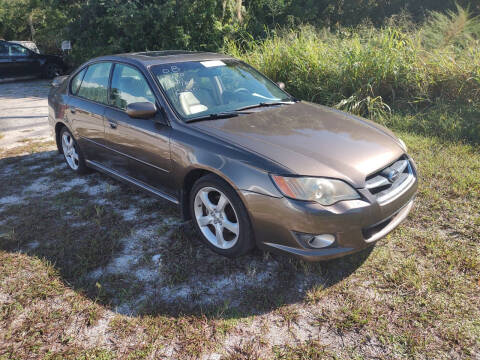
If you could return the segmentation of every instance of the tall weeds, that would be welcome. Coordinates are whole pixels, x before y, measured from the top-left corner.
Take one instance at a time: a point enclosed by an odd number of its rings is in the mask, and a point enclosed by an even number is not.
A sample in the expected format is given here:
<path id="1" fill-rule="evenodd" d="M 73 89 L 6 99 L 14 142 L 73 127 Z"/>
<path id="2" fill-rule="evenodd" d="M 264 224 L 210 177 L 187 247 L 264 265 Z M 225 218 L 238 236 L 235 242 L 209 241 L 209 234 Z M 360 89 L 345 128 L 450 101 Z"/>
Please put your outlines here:
<path id="1" fill-rule="evenodd" d="M 468 11 L 459 7 L 456 13 L 451 12 L 446 14 L 432 13 L 428 21 L 420 29 L 406 24 L 390 25 L 380 29 L 365 26 L 353 29 L 341 29 L 333 33 L 325 30 L 320 31 L 308 26 L 293 30 L 279 30 L 261 42 L 248 39 L 242 42 L 226 42 L 225 51 L 259 68 L 275 81 L 284 81 L 287 85 L 287 90 L 299 98 L 332 106 L 399 127 L 390 113 L 424 114 L 429 109 L 442 109 L 449 113 L 468 113 L 470 118 L 479 115 L 476 121 L 480 123 L 480 20 L 469 15 Z M 445 138 L 465 138 L 471 141 L 480 142 L 480 127 L 472 120 L 465 124 L 460 116 L 452 116 L 451 125 L 440 127 L 435 123 L 423 127 L 423 133 L 437 133 L 441 127 L 445 132 Z M 435 122 L 435 118 L 428 118 L 430 122 Z"/>

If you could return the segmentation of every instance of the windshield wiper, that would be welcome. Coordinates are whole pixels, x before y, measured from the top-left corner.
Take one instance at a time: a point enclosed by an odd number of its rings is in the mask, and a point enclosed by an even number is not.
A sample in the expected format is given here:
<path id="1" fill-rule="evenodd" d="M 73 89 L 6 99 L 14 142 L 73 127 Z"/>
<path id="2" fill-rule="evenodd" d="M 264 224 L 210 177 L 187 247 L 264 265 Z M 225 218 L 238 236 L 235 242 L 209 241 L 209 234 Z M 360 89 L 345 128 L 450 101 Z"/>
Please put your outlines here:
<path id="1" fill-rule="evenodd" d="M 255 108 L 266 107 L 282 105 L 289 105 L 294 103 L 294 101 L 280 101 L 276 102 L 261 102 L 257 104 L 251 105 L 237 109 L 237 111 L 239 111 L 251 109 Z"/>
<path id="2" fill-rule="evenodd" d="M 232 112 L 227 112 L 213 113 L 206 115 L 193 118 L 187 120 L 187 122 L 192 122 L 206 120 L 212 120 L 228 118 L 239 116 L 239 115 L 243 113 L 239 111 L 236 111 Z"/>

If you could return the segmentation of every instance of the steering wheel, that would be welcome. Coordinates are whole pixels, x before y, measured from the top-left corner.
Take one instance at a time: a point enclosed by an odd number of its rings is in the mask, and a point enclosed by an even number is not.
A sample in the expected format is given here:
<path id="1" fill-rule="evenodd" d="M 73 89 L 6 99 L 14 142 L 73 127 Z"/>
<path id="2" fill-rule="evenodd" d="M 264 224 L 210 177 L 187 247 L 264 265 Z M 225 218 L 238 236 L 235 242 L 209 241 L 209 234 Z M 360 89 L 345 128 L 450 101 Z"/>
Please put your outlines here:
<path id="1" fill-rule="evenodd" d="M 248 89 L 244 88 L 239 88 L 235 90 L 234 89 L 233 93 L 236 94 L 244 93 L 246 95 L 250 95 L 250 91 Z"/>

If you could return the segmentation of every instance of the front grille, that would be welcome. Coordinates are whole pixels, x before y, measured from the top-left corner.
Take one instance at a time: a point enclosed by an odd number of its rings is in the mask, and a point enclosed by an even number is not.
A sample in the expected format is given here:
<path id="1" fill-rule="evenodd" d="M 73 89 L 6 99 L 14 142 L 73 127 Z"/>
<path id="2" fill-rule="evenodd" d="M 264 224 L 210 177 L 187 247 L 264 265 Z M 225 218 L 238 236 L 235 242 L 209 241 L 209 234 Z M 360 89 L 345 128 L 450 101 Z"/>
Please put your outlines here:
<path id="1" fill-rule="evenodd" d="M 366 187 L 375 198 L 380 202 L 386 201 L 401 192 L 409 186 L 414 177 L 413 170 L 407 157 L 404 155 L 394 163 L 383 169 L 367 177 L 366 182 Z"/>

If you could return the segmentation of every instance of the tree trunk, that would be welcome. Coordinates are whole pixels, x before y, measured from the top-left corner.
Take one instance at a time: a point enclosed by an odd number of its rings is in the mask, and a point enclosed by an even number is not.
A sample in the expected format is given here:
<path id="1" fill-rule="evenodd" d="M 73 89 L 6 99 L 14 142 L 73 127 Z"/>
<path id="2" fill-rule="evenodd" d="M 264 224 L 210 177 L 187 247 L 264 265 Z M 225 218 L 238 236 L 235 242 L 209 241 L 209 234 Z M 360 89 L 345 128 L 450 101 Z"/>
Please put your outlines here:
<path id="1" fill-rule="evenodd" d="M 30 35 L 31 41 L 36 41 L 34 40 L 35 34 L 35 29 L 33 23 L 33 14 L 30 14 L 28 17 L 28 22 L 30 30 Z"/>
<path id="2" fill-rule="evenodd" d="M 182 4 L 182 0 L 176 0 L 175 3 L 175 15 L 179 15 L 181 6 Z"/>
<path id="3" fill-rule="evenodd" d="M 236 9 L 238 22 L 241 23 L 243 22 L 242 6 L 243 1 L 241 0 L 236 0 Z"/>

